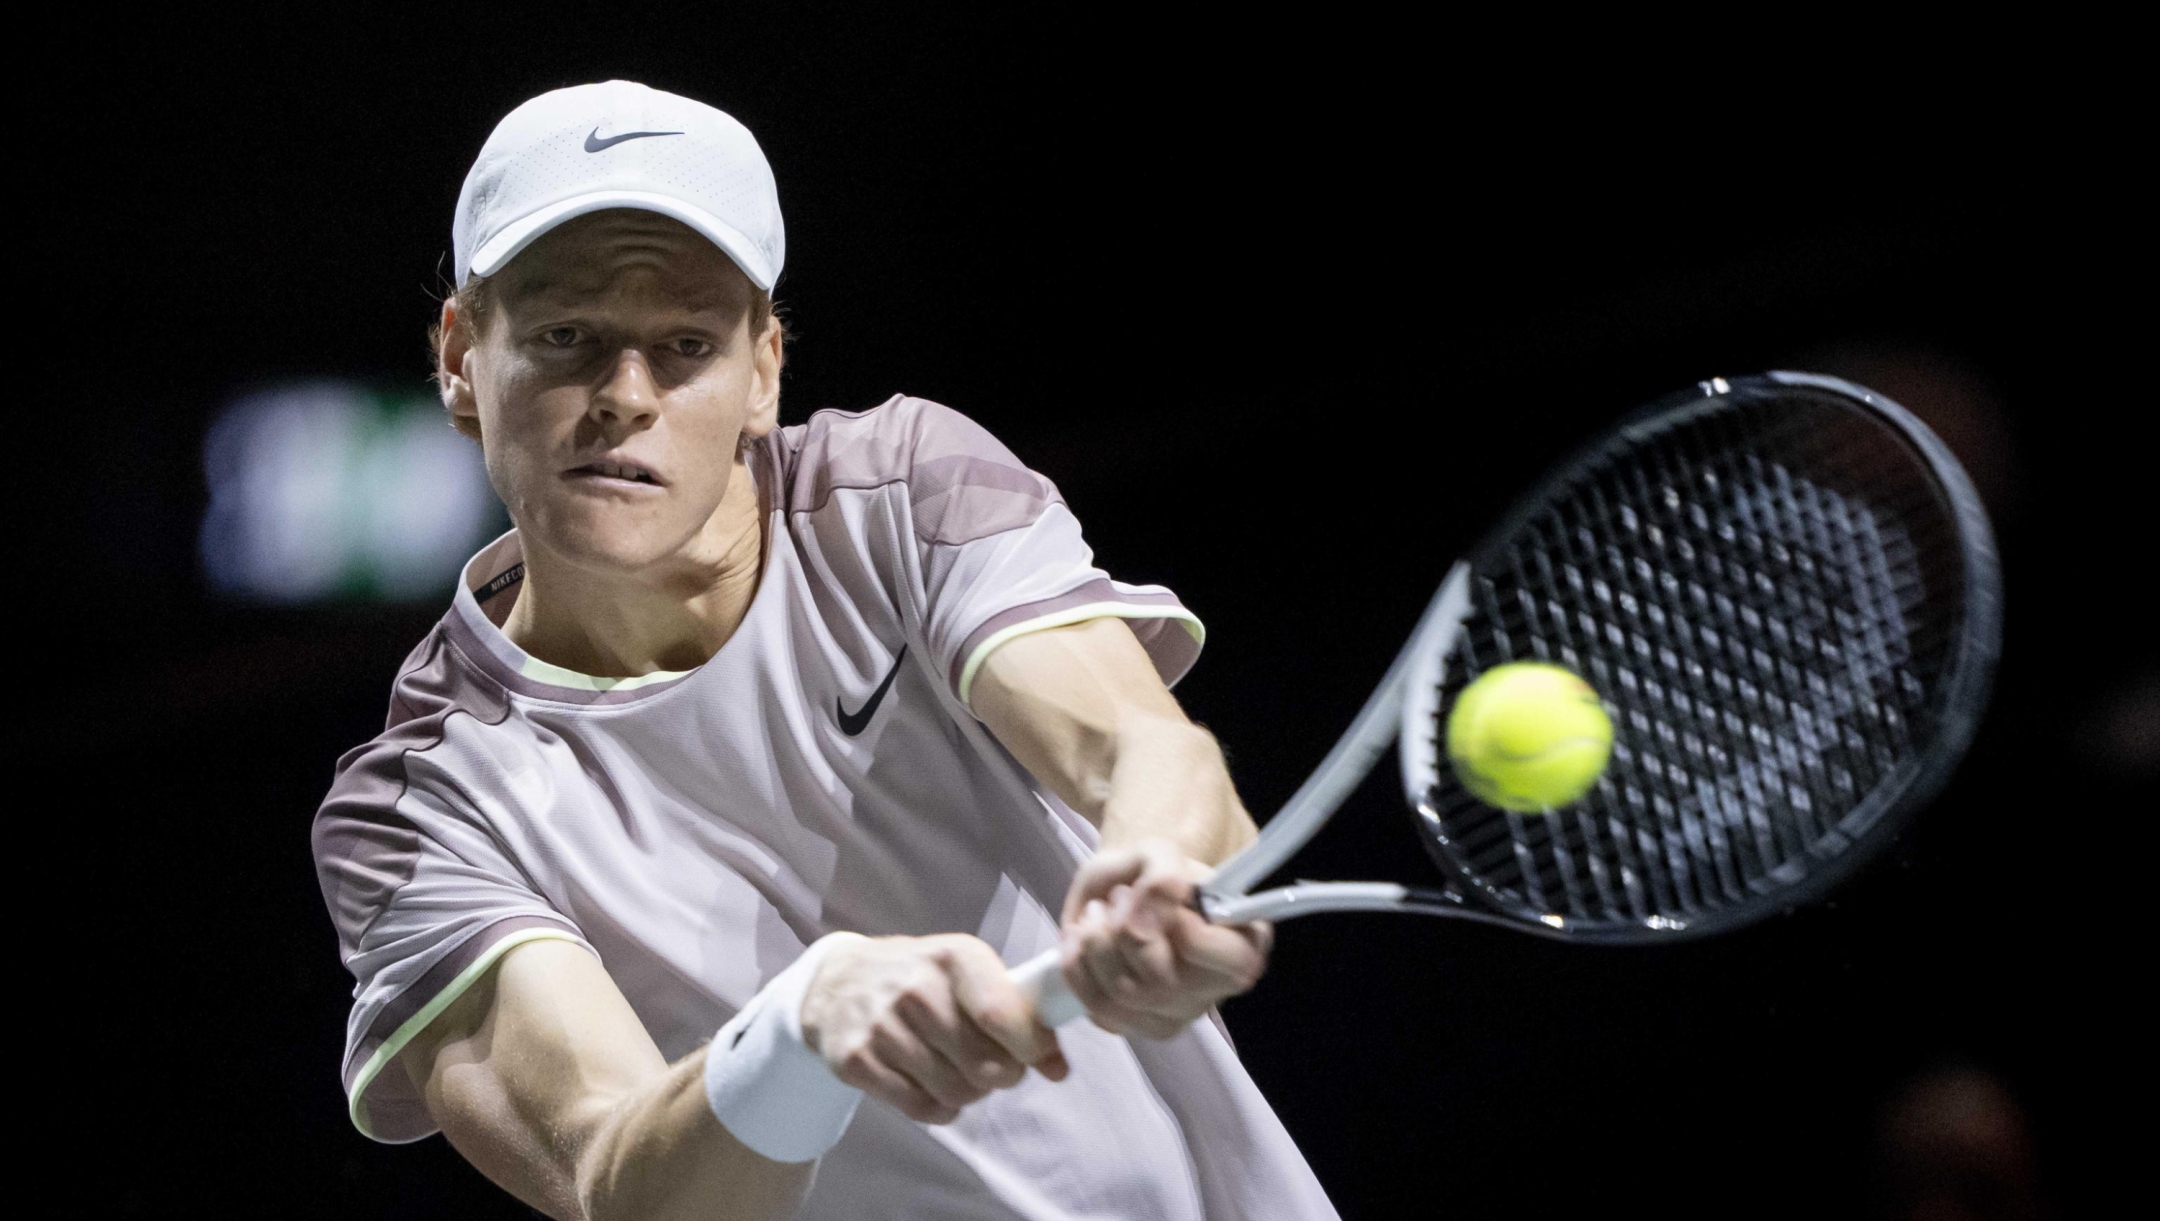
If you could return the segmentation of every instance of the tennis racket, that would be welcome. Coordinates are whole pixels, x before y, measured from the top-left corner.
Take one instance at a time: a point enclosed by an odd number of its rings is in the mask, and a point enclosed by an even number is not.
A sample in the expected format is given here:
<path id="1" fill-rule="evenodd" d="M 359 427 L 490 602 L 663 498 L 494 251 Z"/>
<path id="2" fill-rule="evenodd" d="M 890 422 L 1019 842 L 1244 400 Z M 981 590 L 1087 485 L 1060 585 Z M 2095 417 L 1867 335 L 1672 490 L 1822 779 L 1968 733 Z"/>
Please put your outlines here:
<path id="1" fill-rule="evenodd" d="M 1832 377 L 1779 372 L 1731 381 L 1715 378 L 1631 415 L 1558 467 L 1449 573 L 1383 679 L 1322 763 L 1247 849 L 1223 864 L 1200 895 L 1200 910 L 1217 922 L 1277 920 L 1330 911 L 1395 911 L 1471 920 L 1588 944 L 1649 945 L 1731 931 L 1817 898 L 1875 858 L 1947 779 L 1971 741 L 1986 701 L 2000 640 L 2000 581 L 1990 527 L 1970 481 L 1940 440 L 1907 411 L 1879 394 Z M 1463 687 L 1489 667 L 1529 659 L 1565 665 L 1596 688 L 1615 730 L 1610 763 L 1591 791 L 1570 807 L 1527 815 L 1492 808 L 1471 795 L 1445 758 L 1445 716 Z M 1307 882 L 1254 892 L 1322 827 L 1392 745 L 1418 832 L 1444 883 L 1427 889 L 1390 882 Z M 1050 950 L 1012 971 L 1053 1027 L 1082 1014 Z"/>

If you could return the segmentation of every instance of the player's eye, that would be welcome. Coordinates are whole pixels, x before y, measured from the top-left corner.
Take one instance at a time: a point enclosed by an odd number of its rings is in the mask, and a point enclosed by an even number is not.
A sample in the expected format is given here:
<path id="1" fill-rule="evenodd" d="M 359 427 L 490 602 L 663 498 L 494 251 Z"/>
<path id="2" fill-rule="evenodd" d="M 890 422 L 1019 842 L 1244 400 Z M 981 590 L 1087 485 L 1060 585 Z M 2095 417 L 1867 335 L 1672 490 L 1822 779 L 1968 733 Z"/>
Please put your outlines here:
<path id="1" fill-rule="evenodd" d="M 541 337 L 543 342 L 552 347 L 565 348 L 574 347 L 580 336 L 576 328 L 565 326 L 551 329 L 543 333 Z"/>
<path id="2" fill-rule="evenodd" d="M 701 358 L 711 354 L 714 349 L 711 343 L 704 340 L 692 338 L 682 338 L 672 342 L 671 346 L 679 355 L 690 358 Z"/>

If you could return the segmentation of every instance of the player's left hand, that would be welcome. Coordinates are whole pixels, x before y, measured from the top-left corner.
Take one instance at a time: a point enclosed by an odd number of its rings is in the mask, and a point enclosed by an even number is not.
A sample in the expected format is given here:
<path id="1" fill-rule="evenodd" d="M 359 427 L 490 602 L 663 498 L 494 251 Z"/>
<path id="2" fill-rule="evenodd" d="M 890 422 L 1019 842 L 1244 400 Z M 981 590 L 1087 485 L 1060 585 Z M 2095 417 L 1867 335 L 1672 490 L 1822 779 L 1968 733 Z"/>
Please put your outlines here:
<path id="1" fill-rule="evenodd" d="M 1216 925 L 1206 920 L 1194 906 L 1195 891 L 1213 872 L 1166 840 L 1151 839 L 1101 851 L 1082 866 L 1067 896 L 1062 921 L 1061 963 L 1063 978 L 1097 1025 L 1113 1033 L 1169 1039 L 1224 999 L 1250 989 L 1264 972 L 1272 939 L 1271 924 Z"/>

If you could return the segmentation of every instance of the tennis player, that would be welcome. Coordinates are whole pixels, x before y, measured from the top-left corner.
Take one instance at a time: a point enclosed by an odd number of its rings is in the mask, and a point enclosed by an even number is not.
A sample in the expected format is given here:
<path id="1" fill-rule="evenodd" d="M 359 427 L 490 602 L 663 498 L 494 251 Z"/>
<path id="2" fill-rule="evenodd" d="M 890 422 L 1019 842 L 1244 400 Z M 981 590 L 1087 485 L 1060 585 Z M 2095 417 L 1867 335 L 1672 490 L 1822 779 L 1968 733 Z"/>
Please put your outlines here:
<path id="1" fill-rule="evenodd" d="M 375 1140 L 408 1143 L 440 1130 L 483 1173 L 531 1205 L 563 1218 L 1330 1218 L 1335 1214 L 1293 1143 L 1239 1064 L 1213 1008 L 1262 974 L 1270 930 L 1209 925 L 1187 906 L 1196 881 L 1255 834 L 1212 737 L 1186 719 L 1166 687 L 1195 661 L 1201 626 L 1168 590 L 1108 579 L 1055 488 L 959 413 L 912 397 L 776 427 L 784 335 L 770 302 L 785 250 L 773 174 L 748 130 L 710 106 L 622 81 L 553 91 L 518 107 L 496 128 L 464 182 L 453 229 L 458 290 L 443 306 L 438 341 L 440 389 L 454 425 L 476 439 L 516 528 L 468 562 L 450 608 L 395 679 L 386 731 L 345 757 L 313 828 L 314 859 L 356 988 L 343 1069 L 353 1122 Z M 1093 1021 L 1046 1029 L 1005 966 L 1053 946 Z"/>

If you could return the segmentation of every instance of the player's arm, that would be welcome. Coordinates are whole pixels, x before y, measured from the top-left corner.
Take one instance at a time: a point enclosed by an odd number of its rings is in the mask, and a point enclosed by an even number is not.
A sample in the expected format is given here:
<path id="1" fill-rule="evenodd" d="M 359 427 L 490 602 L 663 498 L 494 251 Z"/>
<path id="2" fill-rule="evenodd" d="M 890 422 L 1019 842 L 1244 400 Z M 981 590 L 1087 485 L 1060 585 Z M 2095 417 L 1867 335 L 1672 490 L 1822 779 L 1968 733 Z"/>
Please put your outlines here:
<path id="1" fill-rule="evenodd" d="M 812 1164 L 769 1161 L 741 1144 L 712 1114 L 703 1086 L 704 1048 L 669 1065 L 602 965 L 589 951 L 566 941 L 541 939 L 514 948 L 407 1046 L 401 1058 L 445 1137 L 482 1173 L 527 1203 L 556 1218 L 691 1217 L 757 1221 L 792 1216 L 809 1183 Z"/>
<path id="2" fill-rule="evenodd" d="M 746 1088 L 757 1113 L 740 1115 L 734 1131 L 716 1116 L 706 1047 L 669 1064 L 594 955 L 568 941 L 544 940 L 517 946 L 408 1045 L 400 1059 L 450 1143 L 490 1179 L 552 1217 L 574 1219 L 697 1217 L 762 1221 L 793 1216 L 807 1190 L 818 1150 L 769 1159 L 735 1135 L 755 1132 L 768 1150 L 775 1132 L 821 1123 L 819 1114 L 776 1114 L 791 1105 L 832 1106 L 830 1086 L 801 1089 L 801 1063 L 780 1067 L 798 1076 L 756 1080 L 769 1065 L 738 1059 L 724 1089 Z M 799 992 L 799 1044 L 825 1064 L 815 1069 L 926 1122 L 949 1122 L 969 1102 L 1019 1081 L 1030 1064 L 1056 1079 L 1067 1072 L 1053 1035 L 1037 1023 L 993 950 L 971 936 L 832 939 Z M 753 1057 L 756 1035 L 731 1041 L 723 1056 Z M 844 1130 L 850 1107 L 831 1125 L 827 1144 Z"/>
<path id="3" fill-rule="evenodd" d="M 972 707 L 999 740 L 1044 784 L 1101 830 L 1102 849 L 1078 874 L 1064 906 L 1065 978 L 1099 1025 L 1167 1038 L 1220 1000 L 1249 988 L 1264 968 L 1271 932 L 1265 925 L 1226 927 L 1207 923 L 1191 906 L 1194 889 L 1218 863 L 1251 841 L 1257 830 L 1232 786 L 1221 749 L 1212 736 L 1187 718 L 1124 621 L 1106 618 L 1018 636 L 987 656 L 970 690 Z"/>

